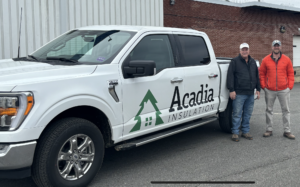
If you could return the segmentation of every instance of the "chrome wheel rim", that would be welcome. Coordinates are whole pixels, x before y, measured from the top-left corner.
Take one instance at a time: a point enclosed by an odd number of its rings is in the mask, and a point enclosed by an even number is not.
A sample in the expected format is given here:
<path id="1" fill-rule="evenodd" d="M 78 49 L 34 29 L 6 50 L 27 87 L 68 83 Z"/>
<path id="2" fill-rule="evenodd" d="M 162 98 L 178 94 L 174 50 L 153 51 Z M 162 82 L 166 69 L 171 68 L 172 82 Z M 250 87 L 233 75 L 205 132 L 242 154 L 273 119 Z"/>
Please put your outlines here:
<path id="1" fill-rule="evenodd" d="M 63 145 L 60 150 L 58 154 L 57 161 L 57 168 L 59 172 L 59 173 L 64 179 L 69 180 L 76 180 L 82 177 L 87 173 L 91 166 L 93 162 L 95 153 L 94 143 L 93 142 L 89 136 L 82 134 L 77 134 L 68 139 Z"/>

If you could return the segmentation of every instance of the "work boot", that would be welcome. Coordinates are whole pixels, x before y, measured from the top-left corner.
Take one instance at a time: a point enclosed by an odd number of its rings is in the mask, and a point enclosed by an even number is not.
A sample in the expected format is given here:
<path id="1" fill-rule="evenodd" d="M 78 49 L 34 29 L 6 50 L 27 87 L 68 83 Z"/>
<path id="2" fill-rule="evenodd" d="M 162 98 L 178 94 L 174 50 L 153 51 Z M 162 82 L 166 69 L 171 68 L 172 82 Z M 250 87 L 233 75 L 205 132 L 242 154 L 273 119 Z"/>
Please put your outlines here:
<path id="1" fill-rule="evenodd" d="M 232 140 L 236 142 L 240 141 L 239 140 L 239 136 L 237 134 L 233 134 L 232 136 Z"/>
<path id="2" fill-rule="evenodd" d="M 289 139 L 290 139 L 294 140 L 295 138 L 295 137 L 292 133 L 288 132 L 286 132 L 282 135 L 285 137 Z"/>
<path id="3" fill-rule="evenodd" d="M 251 136 L 249 133 L 245 133 L 245 135 L 243 132 L 241 136 L 249 140 L 253 140 L 252 134 Z"/>
<path id="4" fill-rule="evenodd" d="M 263 137 L 268 137 L 272 136 L 272 131 L 266 131 L 263 135 Z"/>

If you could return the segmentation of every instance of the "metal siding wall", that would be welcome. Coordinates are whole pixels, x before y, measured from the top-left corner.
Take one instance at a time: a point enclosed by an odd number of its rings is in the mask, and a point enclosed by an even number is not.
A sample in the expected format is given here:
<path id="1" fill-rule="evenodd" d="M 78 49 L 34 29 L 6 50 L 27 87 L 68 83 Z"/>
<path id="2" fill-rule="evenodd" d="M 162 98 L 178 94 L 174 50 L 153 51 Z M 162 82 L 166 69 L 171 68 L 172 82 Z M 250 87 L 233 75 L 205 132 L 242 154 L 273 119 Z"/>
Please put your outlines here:
<path id="1" fill-rule="evenodd" d="M 3 43 L 3 12 L 1 11 L 2 9 L 2 3 L 0 0 L 0 59 L 4 57 L 4 46 L 2 45 Z"/>
<path id="2" fill-rule="evenodd" d="M 296 67 L 300 67 L 300 36 L 293 36 L 293 45 L 296 47 L 293 47 L 293 66 Z"/>
<path id="3" fill-rule="evenodd" d="M 2 9 L 1 11 L 3 15 L 3 20 L 2 18 L 3 24 L 4 28 L 3 26 L 2 33 L 3 31 L 2 35 L 6 37 L 3 38 L 3 44 L 4 42 L 5 46 L 3 46 L 4 57 L 7 58 L 10 56 L 11 56 L 10 51 L 10 46 L 8 45 L 6 45 L 10 43 L 10 36 L 11 36 L 10 32 L 9 15 L 9 2 L 6 3 L 2 5 Z"/>
<path id="4" fill-rule="evenodd" d="M 79 27 L 94 25 L 131 25 L 154 26 L 163 26 L 163 0 L 0 0 L 0 59 L 14 58 L 17 57 L 19 37 L 19 31 L 21 7 L 23 8 L 22 18 L 21 35 L 20 41 L 21 41 L 20 57 L 26 56 L 51 40 L 69 30 Z"/>

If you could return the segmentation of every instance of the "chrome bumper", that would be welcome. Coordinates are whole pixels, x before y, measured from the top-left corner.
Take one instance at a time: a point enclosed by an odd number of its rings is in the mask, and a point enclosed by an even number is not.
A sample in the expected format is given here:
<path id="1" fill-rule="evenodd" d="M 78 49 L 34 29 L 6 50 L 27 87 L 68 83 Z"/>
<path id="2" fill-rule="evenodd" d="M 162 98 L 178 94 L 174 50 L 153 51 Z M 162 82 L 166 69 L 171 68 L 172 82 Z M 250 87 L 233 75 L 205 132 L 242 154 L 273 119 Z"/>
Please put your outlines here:
<path id="1" fill-rule="evenodd" d="M 4 149 L 0 150 L 0 170 L 10 170 L 22 168 L 29 167 L 32 165 L 36 144 L 36 140 L 31 142 L 15 144 L 8 144 Z"/>

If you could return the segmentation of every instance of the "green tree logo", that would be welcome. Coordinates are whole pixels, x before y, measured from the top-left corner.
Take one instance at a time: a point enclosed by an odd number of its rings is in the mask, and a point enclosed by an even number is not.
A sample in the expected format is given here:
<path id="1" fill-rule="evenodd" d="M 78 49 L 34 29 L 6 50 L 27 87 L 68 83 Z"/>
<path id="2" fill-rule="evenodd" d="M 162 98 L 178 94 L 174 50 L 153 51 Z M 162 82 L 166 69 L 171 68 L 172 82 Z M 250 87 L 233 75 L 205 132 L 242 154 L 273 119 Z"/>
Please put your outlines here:
<path id="1" fill-rule="evenodd" d="M 150 90 L 149 89 L 145 96 L 140 105 L 140 109 L 136 115 L 134 119 L 135 120 L 137 120 L 137 122 L 131 130 L 130 132 L 132 132 L 140 130 L 141 126 L 141 119 L 140 115 L 144 108 L 144 104 L 150 101 L 156 112 L 156 119 L 155 126 L 158 125 L 162 124 L 164 123 L 160 116 L 159 116 L 161 113 L 158 108 L 156 104 L 157 102 L 155 98 Z M 149 119 L 152 120 L 152 119 L 153 118 Z M 148 124 L 151 125 L 151 124 L 152 123 Z"/>

